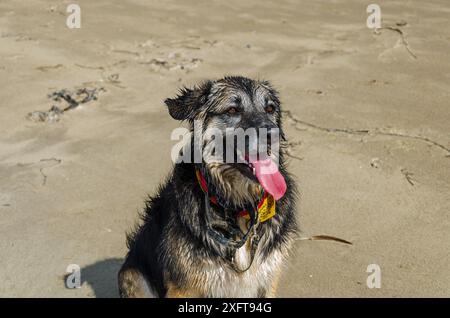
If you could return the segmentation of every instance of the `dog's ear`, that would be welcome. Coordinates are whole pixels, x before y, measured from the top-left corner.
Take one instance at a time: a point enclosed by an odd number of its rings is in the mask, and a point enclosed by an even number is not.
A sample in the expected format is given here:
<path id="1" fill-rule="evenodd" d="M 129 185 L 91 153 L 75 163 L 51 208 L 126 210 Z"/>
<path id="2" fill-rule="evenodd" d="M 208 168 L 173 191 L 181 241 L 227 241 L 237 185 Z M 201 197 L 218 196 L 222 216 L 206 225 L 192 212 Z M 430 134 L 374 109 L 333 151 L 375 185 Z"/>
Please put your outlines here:
<path id="1" fill-rule="evenodd" d="M 213 83 L 211 81 L 207 81 L 197 86 L 193 87 L 192 89 L 188 88 L 184 88 L 180 90 L 179 94 L 174 98 L 169 98 L 165 100 L 165 103 L 168 107 L 169 113 L 174 119 L 179 120 L 193 119 L 198 109 L 205 105 Z"/>

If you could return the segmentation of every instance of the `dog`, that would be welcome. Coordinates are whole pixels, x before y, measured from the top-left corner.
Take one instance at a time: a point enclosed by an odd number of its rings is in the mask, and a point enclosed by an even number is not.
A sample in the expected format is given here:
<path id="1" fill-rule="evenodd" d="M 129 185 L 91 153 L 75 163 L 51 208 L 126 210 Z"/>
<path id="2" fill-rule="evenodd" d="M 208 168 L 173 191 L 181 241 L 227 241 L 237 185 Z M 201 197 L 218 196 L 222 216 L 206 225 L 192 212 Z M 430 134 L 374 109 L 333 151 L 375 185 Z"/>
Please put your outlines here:
<path id="1" fill-rule="evenodd" d="M 278 131 L 278 154 L 274 154 L 269 146 L 266 152 L 267 158 L 262 160 L 247 158 L 252 143 L 245 139 L 244 162 L 232 162 L 208 161 L 203 158 L 198 162 L 180 162 L 175 164 L 172 171 L 157 193 L 147 201 L 141 224 L 127 236 L 128 253 L 118 275 L 120 297 L 275 297 L 279 278 L 297 231 L 297 223 L 295 218 L 297 190 L 292 177 L 286 170 L 283 154 L 286 142 L 282 129 L 282 114 L 278 93 L 268 81 L 256 80 L 238 76 L 229 76 L 216 80 L 208 80 L 192 88 L 183 88 L 176 97 L 164 100 L 169 113 L 174 119 L 187 122 L 190 128 L 189 145 L 193 146 L 196 137 L 203 137 L 200 147 L 205 157 L 211 156 L 214 151 L 208 150 L 214 138 L 207 137 L 205 131 L 210 128 L 223 133 L 223 141 L 216 142 L 216 146 L 228 138 L 230 129 L 264 128 Z M 257 170 L 268 163 L 272 172 L 265 174 Z M 192 148 L 180 150 L 180 155 L 194 152 Z M 236 159 L 236 149 L 232 147 L 232 158 Z M 263 139 L 263 134 L 258 134 L 256 140 Z M 202 129 L 195 129 L 200 122 Z M 279 161 L 273 170 L 274 161 Z"/>

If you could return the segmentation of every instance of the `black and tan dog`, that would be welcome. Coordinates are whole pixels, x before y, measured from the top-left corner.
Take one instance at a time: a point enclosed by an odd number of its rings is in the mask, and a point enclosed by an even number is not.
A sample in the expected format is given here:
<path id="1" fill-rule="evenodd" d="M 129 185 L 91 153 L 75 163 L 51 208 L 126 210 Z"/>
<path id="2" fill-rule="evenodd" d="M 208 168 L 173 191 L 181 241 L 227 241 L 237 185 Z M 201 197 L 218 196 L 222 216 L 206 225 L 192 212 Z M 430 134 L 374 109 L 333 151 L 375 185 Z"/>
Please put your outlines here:
<path id="1" fill-rule="evenodd" d="M 203 132 L 208 128 L 214 128 L 224 132 L 228 128 L 256 128 L 279 129 L 280 149 L 277 159 L 278 165 L 273 173 L 265 176 L 258 175 L 254 170 L 260 162 L 234 163 L 217 162 L 177 163 L 172 172 L 157 194 L 147 202 L 142 224 L 128 238 L 129 252 L 119 274 L 119 288 L 121 297 L 273 297 L 281 270 L 296 232 L 295 209 L 295 184 L 285 169 L 283 155 L 284 136 L 282 132 L 280 103 L 276 92 L 267 81 L 257 81 L 242 77 L 226 77 L 219 80 L 205 82 L 192 89 L 183 89 L 177 97 L 165 101 L 171 116 L 178 120 L 185 120 L 190 123 L 193 141 L 195 133 L 194 122 L 203 124 Z M 207 138 L 202 141 L 203 152 L 211 140 Z"/>

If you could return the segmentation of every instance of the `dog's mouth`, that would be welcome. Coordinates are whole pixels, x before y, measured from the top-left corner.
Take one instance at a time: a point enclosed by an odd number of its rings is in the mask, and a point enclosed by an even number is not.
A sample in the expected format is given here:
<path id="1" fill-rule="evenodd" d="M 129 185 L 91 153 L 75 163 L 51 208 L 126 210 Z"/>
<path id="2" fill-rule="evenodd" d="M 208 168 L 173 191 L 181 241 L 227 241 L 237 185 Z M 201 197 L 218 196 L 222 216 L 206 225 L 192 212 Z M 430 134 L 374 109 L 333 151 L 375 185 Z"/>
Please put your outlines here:
<path id="1" fill-rule="evenodd" d="M 236 169 L 243 175 L 251 180 L 255 182 L 258 182 L 258 179 L 256 178 L 255 171 L 253 165 L 249 162 L 246 161 L 245 163 L 238 163 L 234 164 Z"/>
<path id="2" fill-rule="evenodd" d="M 258 183 L 263 187 L 265 191 L 272 195 L 276 199 L 274 200 L 279 200 L 285 194 L 287 187 L 285 180 L 279 169 L 278 165 L 269 157 L 260 157 L 250 158 L 246 156 L 245 162 L 235 164 L 237 169 L 246 177 Z"/>
<path id="3" fill-rule="evenodd" d="M 234 156 L 234 162 L 226 162 L 225 158 L 228 159 L 227 154 L 216 154 L 215 152 L 216 148 L 213 148 L 211 154 L 211 158 L 217 160 L 216 163 L 224 164 L 239 171 L 242 176 L 247 178 L 252 181 L 259 183 L 266 193 L 272 195 L 275 200 L 281 199 L 284 195 L 287 189 L 287 186 L 284 177 L 279 170 L 278 164 L 275 160 L 279 157 L 272 153 L 271 148 L 265 149 L 260 153 L 261 147 L 250 147 L 246 144 L 243 152 L 238 149 L 234 149 L 233 158 Z M 227 178 L 228 173 L 224 173 L 223 177 Z M 222 148 L 226 150 L 226 146 Z"/>

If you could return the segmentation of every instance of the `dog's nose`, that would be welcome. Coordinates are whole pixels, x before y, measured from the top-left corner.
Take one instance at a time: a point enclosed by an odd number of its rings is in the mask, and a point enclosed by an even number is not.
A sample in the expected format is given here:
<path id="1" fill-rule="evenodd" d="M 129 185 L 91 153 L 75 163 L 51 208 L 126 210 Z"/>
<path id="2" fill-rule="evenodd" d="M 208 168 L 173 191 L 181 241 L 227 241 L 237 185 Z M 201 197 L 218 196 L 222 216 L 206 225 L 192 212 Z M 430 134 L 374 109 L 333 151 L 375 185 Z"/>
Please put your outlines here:
<path id="1" fill-rule="evenodd" d="M 241 119 L 240 125 L 244 130 L 249 129 L 253 129 L 260 130 L 264 129 L 268 131 L 268 132 L 272 129 L 277 128 L 276 124 L 271 121 L 267 116 L 266 114 L 260 113 L 248 112 L 243 115 Z"/>
<path id="2" fill-rule="evenodd" d="M 265 156 L 267 153 L 267 151 L 271 151 L 272 145 L 272 141 L 277 141 L 277 126 L 270 124 L 265 124 L 255 128 L 257 134 L 246 136 L 245 143 L 245 153 L 247 157 L 251 156 L 256 157 Z"/>

